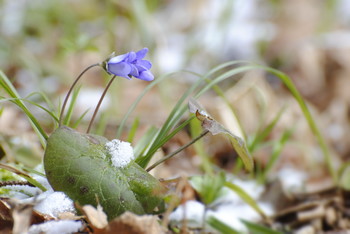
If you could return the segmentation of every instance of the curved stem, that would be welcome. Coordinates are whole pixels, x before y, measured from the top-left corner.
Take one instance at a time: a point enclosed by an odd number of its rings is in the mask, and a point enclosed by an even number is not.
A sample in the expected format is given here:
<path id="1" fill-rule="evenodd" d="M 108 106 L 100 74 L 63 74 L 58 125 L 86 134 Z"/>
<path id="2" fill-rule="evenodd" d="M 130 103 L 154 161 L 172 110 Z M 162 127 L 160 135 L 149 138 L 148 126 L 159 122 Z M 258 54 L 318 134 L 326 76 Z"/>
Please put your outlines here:
<path id="1" fill-rule="evenodd" d="M 96 63 L 96 64 L 91 65 L 82 71 L 79 75 L 75 80 L 71 87 L 70 88 L 64 100 L 61 111 L 59 118 L 59 126 L 63 125 L 62 124 L 64 111 L 69 97 L 73 89 L 77 83 L 86 71 L 87 71 L 93 67 L 98 66 L 100 66 L 100 63 Z"/>
<path id="2" fill-rule="evenodd" d="M 114 75 L 109 82 L 106 87 L 100 98 L 98 103 L 96 107 L 92 117 L 89 124 L 88 128 L 86 132 L 87 134 L 89 133 L 92 126 L 94 120 L 102 102 L 109 88 L 116 77 L 115 75 Z"/>
<path id="3" fill-rule="evenodd" d="M 175 151 L 166 156 L 165 156 L 161 159 L 156 162 L 148 168 L 145 170 L 148 172 L 153 169 L 160 164 L 165 161 L 169 159 L 186 148 L 193 144 L 204 136 L 210 131 L 208 130 L 204 130 L 200 135 L 195 138 L 190 142 L 185 145 L 184 145 Z"/>

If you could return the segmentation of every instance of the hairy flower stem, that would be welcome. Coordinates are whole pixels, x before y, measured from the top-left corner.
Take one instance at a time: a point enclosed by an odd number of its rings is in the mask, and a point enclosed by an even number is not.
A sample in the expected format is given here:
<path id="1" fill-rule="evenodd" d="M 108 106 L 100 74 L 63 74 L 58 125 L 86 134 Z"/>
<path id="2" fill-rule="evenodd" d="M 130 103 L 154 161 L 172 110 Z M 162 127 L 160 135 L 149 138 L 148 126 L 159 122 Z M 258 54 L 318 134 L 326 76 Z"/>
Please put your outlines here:
<path id="1" fill-rule="evenodd" d="M 88 128 L 86 132 L 87 134 L 89 133 L 92 126 L 94 120 L 100 107 L 105 96 L 109 88 L 116 77 L 116 75 L 114 75 L 110 80 L 101 96 L 97 105 L 94 112 L 89 124 Z"/>
<path id="2" fill-rule="evenodd" d="M 166 156 L 159 160 L 155 163 L 146 169 L 147 173 L 148 172 L 153 169 L 160 164 L 165 161 L 169 159 L 175 155 L 188 147 L 193 144 L 200 139 L 206 135 L 209 131 L 210 130 L 204 130 L 200 135 L 195 138 L 190 142 L 185 145 L 184 145 L 175 151 Z"/>
<path id="3" fill-rule="evenodd" d="M 17 185 L 22 186 L 26 186 L 35 187 L 34 185 L 27 181 L 0 181 L 0 187 L 7 186 L 13 186 Z"/>
<path id="4" fill-rule="evenodd" d="M 64 100 L 60 115 L 59 120 L 59 126 L 61 126 L 63 121 L 63 116 L 66 105 L 69 97 L 75 86 L 80 79 L 86 71 L 87 71 L 93 67 L 102 65 L 99 63 L 91 65 L 90 66 L 83 70 L 75 80 L 71 87 L 70 88 Z"/>

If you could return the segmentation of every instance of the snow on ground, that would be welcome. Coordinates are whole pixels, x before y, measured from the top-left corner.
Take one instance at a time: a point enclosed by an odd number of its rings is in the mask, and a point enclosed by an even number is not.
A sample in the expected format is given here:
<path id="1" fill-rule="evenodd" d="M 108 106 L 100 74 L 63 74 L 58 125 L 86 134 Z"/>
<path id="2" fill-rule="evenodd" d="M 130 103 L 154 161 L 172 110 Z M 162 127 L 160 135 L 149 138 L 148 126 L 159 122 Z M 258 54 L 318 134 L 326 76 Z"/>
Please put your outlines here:
<path id="1" fill-rule="evenodd" d="M 206 219 L 213 216 L 237 230 L 244 232 L 246 229 L 244 225 L 240 220 L 241 219 L 252 221 L 257 221 L 260 217 L 258 213 L 241 199 L 238 195 L 224 186 L 222 196 L 212 203 L 206 213 Z M 188 201 L 184 204 L 179 206 L 169 217 L 171 225 L 181 226 L 184 219 L 186 219 L 188 227 L 195 228 L 201 228 L 203 224 L 203 215 L 206 207 L 200 202 L 191 200 L 193 201 Z M 264 189 L 261 185 L 259 185 L 254 181 L 244 181 L 235 178 L 231 182 L 240 187 L 251 196 L 254 200 L 258 200 Z M 273 214 L 273 209 L 270 204 L 262 202 L 258 202 L 259 207 L 268 215 Z"/>
<path id="2" fill-rule="evenodd" d="M 52 188 L 48 182 L 46 178 L 38 175 L 32 175 L 32 177 L 44 186 L 48 191 L 43 192 L 38 188 L 33 187 L 29 186 L 5 186 L 4 188 L 12 190 L 9 197 L 19 199 L 20 203 L 27 204 L 35 203 L 34 210 L 35 210 L 43 214 L 51 216 L 57 218 L 62 214 L 68 212 L 75 213 L 74 203 L 71 199 L 62 192 L 55 192 Z M 77 232 L 82 227 L 82 223 L 80 221 L 66 220 L 53 220 L 40 224 L 31 226 L 28 233 L 30 234 L 39 233 L 61 234 Z M 42 171 L 42 168 L 37 168 L 37 171 Z"/>
<path id="3" fill-rule="evenodd" d="M 44 223 L 36 225 L 32 225 L 29 230 L 27 234 L 47 233 L 52 234 L 68 234 L 78 232 L 82 225 L 83 224 L 79 221 L 69 220 L 57 220 L 53 221 L 48 221 Z"/>

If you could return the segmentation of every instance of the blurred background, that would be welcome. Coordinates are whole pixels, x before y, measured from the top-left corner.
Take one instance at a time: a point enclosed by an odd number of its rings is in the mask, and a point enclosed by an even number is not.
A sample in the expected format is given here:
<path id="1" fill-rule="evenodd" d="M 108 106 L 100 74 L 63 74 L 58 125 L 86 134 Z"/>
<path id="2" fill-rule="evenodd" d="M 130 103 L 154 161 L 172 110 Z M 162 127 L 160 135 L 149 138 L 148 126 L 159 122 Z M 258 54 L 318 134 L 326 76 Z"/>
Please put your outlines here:
<path id="1" fill-rule="evenodd" d="M 177 72 L 149 92 L 128 121 L 132 123 L 135 117 L 140 117 L 141 125 L 138 134 L 142 135 L 144 127 L 151 125 L 161 126 L 177 100 L 196 78 L 185 70 L 204 75 L 215 66 L 231 60 L 247 60 L 277 68 L 291 76 L 297 87 L 307 102 L 331 149 L 335 164 L 350 158 L 350 131 L 349 127 L 350 101 L 350 2 L 346 0 L 295 0 L 291 1 L 271 0 L 153 0 L 149 1 L 139 0 L 100 1 L 92 0 L 1 0 L 0 5 L 0 69 L 11 79 L 21 96 L 25 97 L 33 92 L 44 92 L 57 108 L 77 75 L 87 66 L 104 60 L 113 52 L 120 54 L 149 47 L 147 58 L 153 63 L 152 71 L 157 78 L 170 72 Z M 221 86 L 234 109 L 245 133 L 248 137 L 256 132 L 261 123 L 267 123 L 286 105 L 286 110 L 269 139 L 278 138 L 285 129 L 294 128 L 291 139 L 286 145 L 277 168 L 287 164 L 302 170 L 309 170 L 316 178 L 324 174 L 322 154 L 296 102 L 279 80 L 260 71 L 247 72 L 239 82 L 225 81 Z M 42 160 L 42 148 L 24 115 L 13 104 L 6 104 L 0 114 L 0 138 L 3 150 L 11 160 L 18 160 L 32 167 Z M 93 132 L 113 138 L 117 126 L 132 103 L 148 83 L 137 79 L 129 80 L 118 78 L 105 99 Z M 103 70 L 95 68 L 84 76 L 74 116 L 76 120 L 86 110 L 91 109 L 77 129 L 84 130 L 109 77 Z M 200 101 L 210 113 L 227 126 L 232 128 L 233 118 L 227 108 L 214 93 L 208 92 Z M 212 143 L 208 150 L 218 164 L 228 169 L 233 168 L 229 157 L 233 153 L 228 144 L 219 141 Z M 48 133 L 53 131 L 52 119 L 36 107 L 30 106 L 33 113 L 38 117 Z M 267 145 L 253 155 L 263 166 L 267 161 L 272 149 Z M 40 95 L 34 95 L 30 99 L 46 106 Z M 186 138 L 182 137 L 177 144 L 181 145 Z M 105 127 L 99 128 L 103 123 Z"/>

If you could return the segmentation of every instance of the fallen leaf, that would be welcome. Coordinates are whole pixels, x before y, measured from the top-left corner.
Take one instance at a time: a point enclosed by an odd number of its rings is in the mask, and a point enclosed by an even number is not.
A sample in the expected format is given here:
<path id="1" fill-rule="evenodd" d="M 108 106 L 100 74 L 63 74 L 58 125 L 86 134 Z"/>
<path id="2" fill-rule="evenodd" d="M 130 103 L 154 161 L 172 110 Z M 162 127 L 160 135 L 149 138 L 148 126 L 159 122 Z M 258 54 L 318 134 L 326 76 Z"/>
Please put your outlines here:
<path id="1" fill-rule="evenodd" d="M 145 215 L 139 216 L 134 214 L 130 212 L 125 212 L 124 214 L 110 222 L 107 227 L 102 230 L 95 231 L 96 234 L 113 234 L 117 233 L 130 234 L 150 234 L 148 233 L 157 234 L 166 233 L 162 228 L 158 222 L 158 217 L 151 215 Z"/>
<path id="2" fill-rule="evenodd" d="M 108 225 L 107 216 L 103 211 L 103 210 L 102 206 L 98 204 L 97 208 L 94 207 L 90 205 L 86 205 L 82 207 L 83 211 L 88 219 L 91 226 L 95 229 L 102 229 L 106 227 Z"/>

